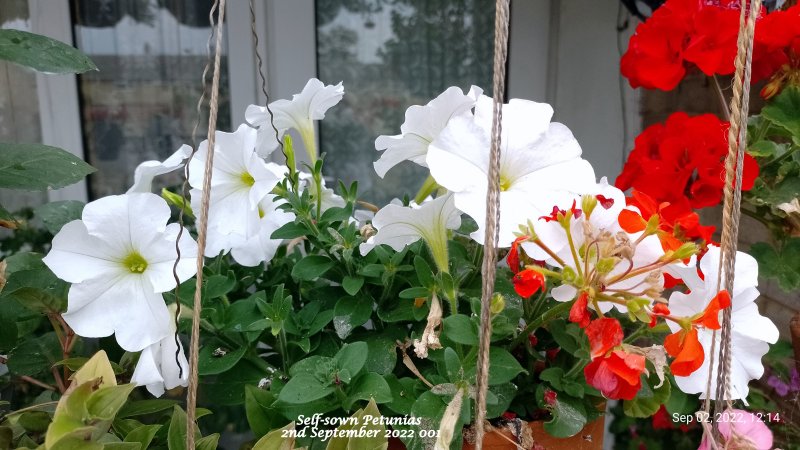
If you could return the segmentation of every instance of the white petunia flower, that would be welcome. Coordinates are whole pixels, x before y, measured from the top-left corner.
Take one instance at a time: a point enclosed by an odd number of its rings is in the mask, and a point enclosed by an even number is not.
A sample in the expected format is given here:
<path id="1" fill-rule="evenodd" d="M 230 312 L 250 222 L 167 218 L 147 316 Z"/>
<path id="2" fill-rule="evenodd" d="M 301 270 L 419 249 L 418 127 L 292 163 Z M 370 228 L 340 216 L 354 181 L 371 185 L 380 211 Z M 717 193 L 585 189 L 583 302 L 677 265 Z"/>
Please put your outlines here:
<path id="1" fill-rule="evenodd" d="M 553 111 L 549 104 L 513 99 L 503 107 L 502 140 L 500 171 L 500 200 L 499 247 L 508 247 L 514 239 L 514 232 L 529 219 L 549 214 L 553 204 L 561 204 L 578 194 L 588 192 L 595 184 L 594 171 L 588 162 L 580 158 L 581 148 L 567 127 L 559 123 L 550 123 Z M 476 103 L 474 115 L 460 115 L 453 118 L 429 147 L 426 161 L 433 177 L 438 184 L 454 193 L 455 206 L 471 216 L 480 228 L 470 236 L 479 243 L 484 243 L 485 212 L 492 122 L 492 99 L 482 95 Z"/>
<path id="2" fill-rule="evenodd" d="M 759 295 L 757 288 L 758 278 L 758 265 L 753 257 L 743 252 L 737 252 L 735 271 L 734 288 L 731 294 L 731 358 L 731 381 L 730 394 L 732 399 L 745 399 L 749 393 L 748 384 L 750 380 L 757 379 L 763 375 L 764 369 L 761 359 L 767 352 L 770 344 L 774 344 L 779 339 L 779 331 L 770 319 L 760 315 L 755 301 Z M 690 317 L 703 312 L 708 304 L 717 294 L 717 274 L 720 261 L 720 247 L 710 245 L 707 252 L 700 261 L 700 269 L 703 274 L 702 287 L 695 285 L 688 294 L 676 292 L 671 295 L 669 301 L 669 308 L 672 314 L 681 317 Z M 702 366 L 687 377 L 675 376 L 677 386 L 684 392 L 692 394 L 700 394 L 702 399 L 706 397 L 706 388 L 714 331 L 701 326 L 698 330 L 698 338 L 704 350 L 705 356 Z M 716 399 L 716 376 L 720 358 L 715 357 L 711 378 L 711 398 Z M 721 347 L 721 334 L 717 331 L 715 351 Z M 668 323 L 673 332 L 677 332 L 681 326 L 670 321 Z"/>
<path id="3" fill-rule="evenodd" d="M 478 98 L 482 93 L 482 89 L 473 85 L 466 96 L 461 89 L 453 86 L 423 106 L 413 105 L 406 110 L 404 123 L 400 126 L 401 134 L 392 136 L 386 135 L 379 136 L 375 142 L 375 149 L 383 152 L 379 159 L 374 162 L 374 167 L 378 175 L 383 178 L 390 169 L 406 159 L 427 168 L 426 158 L 429 144 L 436 138 L 452 117 L 463 114 L 468 114 Z"/>
<path id="4" fill-rule="evenodd" d="M 60 278 L 72 284 L 68 296 L 68 308 L 63 317 L 78 335 L 86 337 L 103 337 L 115 334 L 118 344 L 127 351 L 139 351 L 169 335 L 169 315 L 161 293 L 174 289 L 173 266 L 177 256 L 175 246 L 179 226 L 175 224 L 167 225 L 171 210 L 161 197 L 148 193 L 136 193 L 101 198 L 86 205 L 81 219 L 67 223 L 53 239 L 52 249 L 44 259 L 45 264 Z M 195 275 L 196 244 L 187 233 L 183 233 L 180 244 L 181 257 L 176 270 L 181 282 Z"/>
<path id="5" fill-rule="evenodd" d="M 390 204 L 377 211 L 371 223 L 378 230 L 376 234 L 360 245 L 361 254 L 366 256 L 376 245 L 387 244 L 396 251 L 400 251 L 406 246 L 423 238 L 430 249 L 438 268 L 443 271 L 447 271 L 448 266 L 447 247 L 447 231 L 460 228 L 461 222 L 460 211 L 455 207 L 453 196 L 449 194 L 426 202 L 419 206 L 410 206 L 406 207 L 394 204 Z"/>
<path id="6" fill-rule="evenodd" d="M 315 138 L 314 121 L 323 119 L 327 110 L 337 104 L 342 98 L 344 94 L 344 89 L 341 82 L 336 85 L 326 85 L 316 78 L 311 78 L 301 92 L 293 96 L 292 100 L 276 100 L 269 105 L 274 117 L 273 122 L 278 131 L 278 139 L 282 139 L 284 133 L 290 129 L 294 129 L 298 131 L 312 162 L 317 160 L 317 154 Z M 246 120 L 254 126 L 258 127 L 258 142 L 257 147 L 260 155 L 266 156 L 272 152 L 278 145 L 267 108 L 256 105 L 251 105 L 246 109 L 245 116 Z"/>
<path id="7" fill-rule="evenodd" d="M 131 379 L 131 383 L 145 387 L 152 395 L 159 397 L 163 395 L 165 391 L 180 386 L 188 386 L 188 376 L 189 370 L 182 343 L 175 336 L 176 329 L 175 324 L 176 305 L 169 305 L 170 323 L 169 335 L 142 350 L 138 361 Z"/>
<path id="8" fill-rule="evenodd" d="M 207 228 L 215 230 L 215 236 L 222 238 L 229 237 L 234 240 L 242 238 L 247 239 L 258 234 L 260 227 L 258 205 L 279 182 L 281 176 L 255 153 L 256 130 L 243 124 L 233 133 L 217 132 L 211 182 L 211 194 Z M 202 141 L 195 156 L 190 162 L 190 177 L 192 209 L 199 214 L 208 141 Z M 224 242 L 219 243 L 210 241 L 205 256 L 217 256 L 211 250 L 215 248 L 229 248 L 229 244 Z"/>
<path id="9" fill-rule="evenodd" d="M 184 143 L 177 151 L 162 162 L 155 160 L 143 162 L 136 167 L 134 174 L 134 183 L 126 193 L 143 192 L 151 192 L 152 188 L 152 181 L 154 177 L 174 171 L 183 166 L 184 161 L 191 156 L 192 148 Z"/>
<path id="10" fill-rule="evenodd" d="M 252 267 L 262 263 L 271 261 L 283 240 L 270 238 L 274 231 L 289 222 L 294 221 L 294 214 L 290 213 L 278 208 L 282 201 L 276 201 L 276 196 L 269 194 L 260 202 L 256 213 L 259 219 L 258 232 L 248 238 L 237 235 L 220 235 L 215 228 L 210 228 L 206 256 L 215 256 L 221 253 L 230 252 L 235 261 L 244 266 Z"/>

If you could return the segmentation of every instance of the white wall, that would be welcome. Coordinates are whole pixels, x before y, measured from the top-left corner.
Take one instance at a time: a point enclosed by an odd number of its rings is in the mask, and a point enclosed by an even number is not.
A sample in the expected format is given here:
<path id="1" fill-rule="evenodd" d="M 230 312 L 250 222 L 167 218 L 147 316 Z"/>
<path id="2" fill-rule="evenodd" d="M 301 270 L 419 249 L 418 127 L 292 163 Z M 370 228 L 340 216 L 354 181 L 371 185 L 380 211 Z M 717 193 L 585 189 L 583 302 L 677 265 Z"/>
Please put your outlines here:
<path id="1" fill-rule="evenodd" d="M 581 144 L 586 158 L 593 164 L 598 177 L 608 176 L 611 181 L 620 171 L 625 158 L 640 127 L 638 104 L 636 94 L 620 76 L 618 40 L 624 50 L 635 22 L 618 36 L 617 28 L 618 0 L 512 0 L 512 14 L 508 88 L 510 97 L 524 98 L 551 103 L 556 111 L 554 119 L 568 126 Z M 623 121 L 623 103 L 626 112 Z"/>

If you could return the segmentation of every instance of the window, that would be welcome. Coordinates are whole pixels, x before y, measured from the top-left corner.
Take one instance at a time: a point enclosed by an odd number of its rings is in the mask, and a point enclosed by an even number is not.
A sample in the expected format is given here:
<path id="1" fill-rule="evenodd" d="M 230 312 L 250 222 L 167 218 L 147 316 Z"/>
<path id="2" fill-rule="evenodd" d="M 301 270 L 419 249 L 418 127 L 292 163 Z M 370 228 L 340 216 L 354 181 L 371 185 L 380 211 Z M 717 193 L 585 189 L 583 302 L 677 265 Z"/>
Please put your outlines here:
<path id="1" fill-rule="evenodd" d="M 99 170 L 90 177 L 90 199 L 125 192 L 132 183 L 133 169 L 142 161 L 155 159 L 163 160 L 184 143 L 191 143 L 191 132 L 197 119 L 196 105 L 201 93 L 200 77 L 207 60 L 206 45 L 210 32 L 207 13 L 213 2 L 209 0 L 74 0 L 72 4 L 76 48 L 82 49 L 97 65 L 100 71 L 87 73 L 79 77 L 79 88 L 86 160 Z M 224 44 L 220 91 L 220 109 L 218 130 L 231 130 L 230 98 L 226 44 Z M 176 172 L 157 181 L 167 184 L 177 184 L 182 174 Z M 207 121 L 203 120 L 197 135 L 198 142 L 204 139 Z"/>
<path id="2" fill-rule="evenodd" d="M 319 78 L 328 84 L 344 81 L 346 95 L 341 103 L 329 112 L 320 126 L 320 149 L 326 153 L 326 175 L 347 181 L 359 180 L 361 192 L 365 199 L 381 204 L 406 193 L 413 196 L 425 177 L 425 170 L 411 163 L 405 163 L 392 169 L 382 182 L 375 173 L 372 163 L 379 156 L 374 147 L 374 141 L 378 134 L 398 134 L 408 106 L 426 103 L 450 86 L 458 86 L 467 91 L 473 83 L 480 86 L 491 96 L 493 40 L 494 32 L 494 0 L 444 0 L 435 2 L 420 0 L 316 0 L 317 63 Z"/>

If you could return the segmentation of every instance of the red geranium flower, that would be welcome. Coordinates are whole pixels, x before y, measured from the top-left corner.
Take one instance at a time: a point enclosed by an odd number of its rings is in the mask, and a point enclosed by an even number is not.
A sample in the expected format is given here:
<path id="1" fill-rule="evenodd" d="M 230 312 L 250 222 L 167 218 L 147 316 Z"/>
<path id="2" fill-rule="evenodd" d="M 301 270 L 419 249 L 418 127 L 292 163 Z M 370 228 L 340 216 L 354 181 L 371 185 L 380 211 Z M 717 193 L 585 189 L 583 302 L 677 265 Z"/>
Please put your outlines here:
<path id="1" fill-rule="evenodd" d="M 728 123 L 711 114 L 690 117 L 685 113 L 679 112 L 671 115 L 664 124 L 656 124 L 647 128 L 636 138 L 635 146 L 615 184 L 622 190 L 633 188 L 648 195 L 659 204 L 667 201 L 679 211 L 685 211 L 686 201 L 692 209 L 719 205 L 724 185 L 724 159 L 728 151 L 727 134 Z M 745 155 L 742 189 L 746 191 L 752 188 L 758 173 L 758 165 L 750 155 Z"/>
<path id="2" fill-rule="evenodd" d="M 616 350 L 606 356 L 595 359 L 584 368 L 584 373 L 587 383 L 602 392 L 604 396 L 610 399 L 619 399 L 630 400 L 634 398 L 641 387 L 641 375 L 645 369 L 645 355 L 631 354 L 621 350 Z"/>
<path id="3" fill-rule="evenodd" d="M 545 277 L 541 272 L 531 269 L 527 269 L 520 271 L 513 276 L 513 282 L 516 293 L 524 298 L 528 298 L 541 289 L 543 290 L 545 285 Z"/>
<path id="4" fill-rule="evenodd" d="M 603 317 L 593 321 L 585 328 L 585 332 L 588 338 L 590 346 L 590 355 L 592 359 L 602 356 L 615 347 L 621 344 L 624 336 L 622 328 L 618 320 L 613 318 Z"/>
<path id="5" fill-rule="evenodd" d="M 515 274 L 519 272 L 520 268 L 519 245 L 529 239 L 529 236 L 520 236 L 515 239 L 512 244 L 508 254 L 506 260 L 511 271 Z"/>
<path id="6" fill-rule="evenodd" d="M 569 320 L 574 323 L 578 324 L 580 328 L 585 328 L 589 325 L 591 318 L 588 308 L 588 294 L 585 292 L 581 292 L 571 307 L 569 315 Z"/>

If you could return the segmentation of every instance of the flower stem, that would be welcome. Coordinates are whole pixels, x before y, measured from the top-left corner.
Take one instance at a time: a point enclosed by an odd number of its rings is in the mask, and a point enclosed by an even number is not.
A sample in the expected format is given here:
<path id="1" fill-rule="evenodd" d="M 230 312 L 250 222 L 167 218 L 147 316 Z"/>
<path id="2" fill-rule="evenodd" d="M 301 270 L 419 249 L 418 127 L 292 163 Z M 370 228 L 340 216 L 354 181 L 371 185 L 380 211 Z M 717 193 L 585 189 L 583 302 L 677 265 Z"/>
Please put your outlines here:
<path id="1" fill-rule="evenodd" d="M 583 279 L 583 273 L 575 246 L 574 241 L 571 234 L 571 226 L 568 221 L 565 227 L 568 241 L 578 275 Z"/>
<path id="2" fill-rule="evenodd" d="M 439 186 L 432 176 L 433 175 L 429 175 L 423 183 L 415 197 L 414 200 L 418 205 L 422 203 L 430 194 L 436 190 Z"/>
<path id="3" fill-rule="evenodd" d="M 529 334 L 551 320 L 569 311 L 572 306 L 572 302 L 564 302 L 558 304 L 546 311 L 538 318 L 532 320 L 513 342 L 511 348 L 515 348 L 523 342 Z"/>

